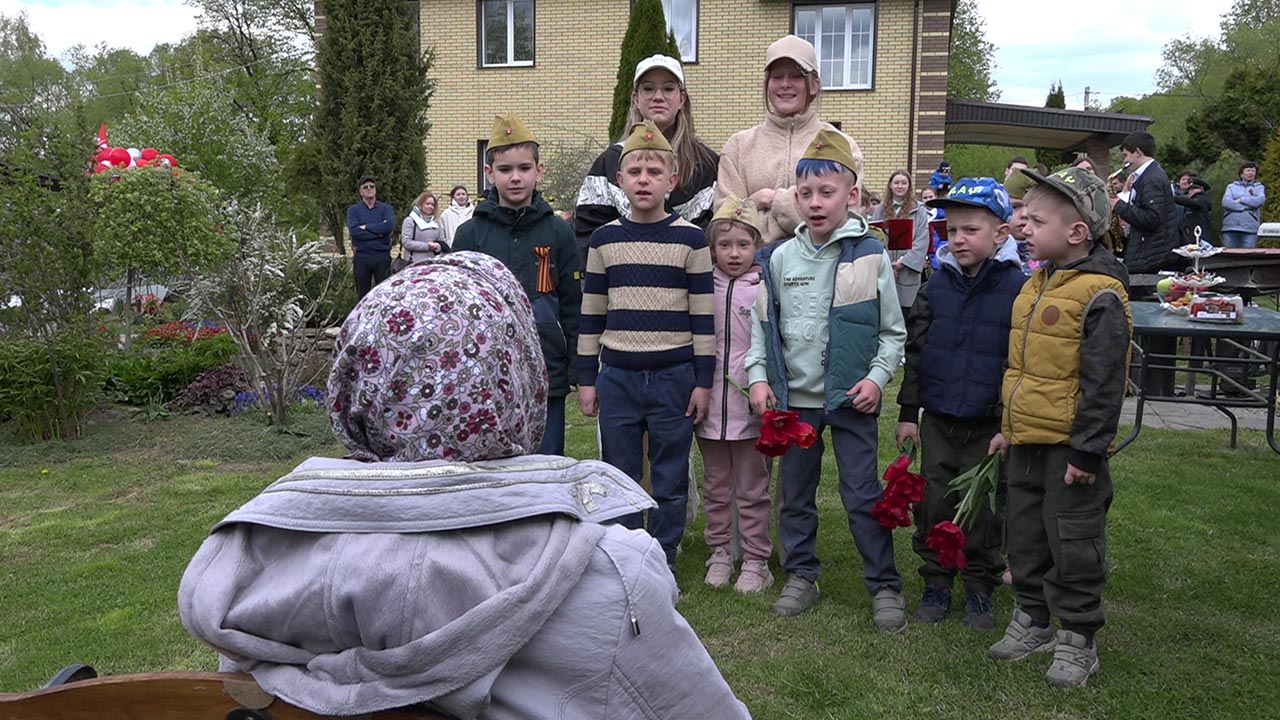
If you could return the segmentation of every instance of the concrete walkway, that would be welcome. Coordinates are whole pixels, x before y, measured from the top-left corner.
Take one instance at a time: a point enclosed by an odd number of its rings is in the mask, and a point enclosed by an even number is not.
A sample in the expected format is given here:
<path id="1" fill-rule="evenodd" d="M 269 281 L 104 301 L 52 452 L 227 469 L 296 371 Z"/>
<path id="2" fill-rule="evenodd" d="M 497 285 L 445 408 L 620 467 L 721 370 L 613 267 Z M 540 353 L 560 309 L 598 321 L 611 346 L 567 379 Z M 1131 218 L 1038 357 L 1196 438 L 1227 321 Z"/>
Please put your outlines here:
<path id="1" fill-rule="evenodd" d="M 1143 427 L 1196 430 L 1211 429 L 1230 429 L 1230 420 L 1214 407 L 1190 404 L 1147 402 L 1144 406 Z M 1262 408 L 1229 408 L 1237 418 L 1241 429 L 1266 430 L 1266 410 Z M 1126 399 L 1121 418 L 1121 425 L 1132 425 L 1136 406 L 1136 399 L 1131 397 Z"/>

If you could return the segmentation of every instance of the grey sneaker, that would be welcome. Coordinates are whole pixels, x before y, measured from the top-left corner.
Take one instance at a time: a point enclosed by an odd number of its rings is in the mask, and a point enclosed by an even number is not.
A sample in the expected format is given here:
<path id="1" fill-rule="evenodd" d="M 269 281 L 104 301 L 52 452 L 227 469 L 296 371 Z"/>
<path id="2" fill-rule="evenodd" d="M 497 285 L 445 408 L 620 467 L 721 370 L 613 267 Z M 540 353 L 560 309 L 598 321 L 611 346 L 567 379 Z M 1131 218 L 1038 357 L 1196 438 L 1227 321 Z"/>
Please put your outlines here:
<path id="1" fill-rule="evenodd" d="M 873 620 L 879 630 L 893 634 L 900 631 L 907 626 L 906 602 L 901 592 L 883 585 L 875 594 L 872 599 Z"/>
<path id="2" fill-rule="evenodd" d="M 1052 626 L 1041 628 L 1034 626 L 1032 617 L 1020 609 L 1015 609 L 1010 622 L 1002 639 L 989 648 L 989 657 L 998 660 L 1019 660 L 1033 653 L 1046 652 L 1054 648 L 1056 640 Z"/>
<path id="3" fill-rule="evenodd" d="M 706 562 L 707 571 L 704 580 L 707 585 L 716 588 L 722 588 L 728 586 L 734 567 L 733 560 L 727 550 L 718 546 Z"/>
<path id="4" fill-rule="evenodd" d="M 966 587 L 965 617 L 964 624 L 971 629 L 987 631 L 995 629 L 993 614 L 993 600 L 991 592 Z"/>
<path id="5" fill-rule="evenodd" d="M 1066 630 L 1058 630 L 1056 634 L 1056 646 L 1052 663 L 1044 677 L 1049 686 L 1059 688 L 1070 688 L 1083 687 L 1091 676 L 1100 669 L 1100 662 L 1098 657 L 1096 644 L 1090 643 L 1085 636 Z"/>
<path id="6" fill-rule="evenodd" d="M 941 585 L 926 585 L 922 595 L 919 607 L 912 617 L 915 621 L 924 624 L 938 624 L 942 622 L 951 609 L 952 595 L 952 588 Z"/>
<path id="7" fill-rule="evenodd" d="M 815 604 L 819 596 L 819 591 L 817 583 L 793 574 L 788 579 L 781 591 L 780 595 L 773 607 L 774 612 L 783 617 L 793 617 L 800 614 L 809 609 Z"/>

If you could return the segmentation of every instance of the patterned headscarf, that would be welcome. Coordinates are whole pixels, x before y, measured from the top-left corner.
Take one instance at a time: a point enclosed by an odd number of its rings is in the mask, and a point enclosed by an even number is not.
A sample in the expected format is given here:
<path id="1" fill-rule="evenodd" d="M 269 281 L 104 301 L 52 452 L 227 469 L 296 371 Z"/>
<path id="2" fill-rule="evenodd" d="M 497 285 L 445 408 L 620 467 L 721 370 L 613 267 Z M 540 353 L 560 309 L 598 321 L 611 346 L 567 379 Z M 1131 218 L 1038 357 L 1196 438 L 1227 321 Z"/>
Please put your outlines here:
<path id="1" fill-rule="evenodd" d="M 546 368 L 529 301 L 515 277 L 497 260 L 476 252 L 458 252 L 414 264 L 375 287 L 347 317 L 336 340 L 334 365 L 328 383 L 332 429 L 353 458 L 369 461 L 476 460 L 495 459 L 537 452 L 544 432 L 548 382 Z"/>

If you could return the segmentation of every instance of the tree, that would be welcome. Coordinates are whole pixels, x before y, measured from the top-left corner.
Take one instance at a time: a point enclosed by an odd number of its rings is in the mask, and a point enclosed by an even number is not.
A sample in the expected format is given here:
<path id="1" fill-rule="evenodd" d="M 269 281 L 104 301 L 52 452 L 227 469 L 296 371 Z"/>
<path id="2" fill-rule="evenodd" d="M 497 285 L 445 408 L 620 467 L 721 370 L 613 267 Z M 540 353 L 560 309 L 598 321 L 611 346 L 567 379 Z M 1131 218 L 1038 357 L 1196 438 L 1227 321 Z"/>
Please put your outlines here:
<path id="1" fill-rule="evenodd" d="M 608 137 L 611 141 L 622 137 L 633 93 L 635 69 L 641 60 L 656 54 L 660 54 L 679 59 L 681 55 L 675 37 L 668 30 L 661 0 L 636 0 L 632 5 L 629 21 L 622 43 L 613 100 L 613 110 L 608 129 Z"/>
<path id="2" fill-rule="evenodd" d="M 1037 162 L 1041 163 L 1052 169 L 1056 166 L 1071 162 L 1075 154 L 1058 150 L 1044 149 L 1038 149 L 1035 154 Z M 1044 107 L 1058 109 L 1066 109 L 1065 94 L 1060 80 L 1051 85 Z"/>
<path id="3" fill-rule="evenodd" d="M 1280 222 L 1280 129 L 1277 129 L 1271 136 L 1260 164 L 1258 178 L 1270 191 L 1267 201 L 1262 210 L 1262 219 L 1266 222 Z"/>
<path id="4" fill-rule="evenodd" d="M 948 97 L 956 99 L 993 102 L 999 99 L 1000 93 L 995 87 L 993 75 L 995 69 L 994 56 L 996 47 L 987 39 L 984 20 L 979 9 L 977 0 L 960 0 L 956 3 L 952 23 L 948 76 Z"/>
<path id="5" fill-rule="evenodd" d="M 410 5 L 399 0 L 333 0 L 325 3 L 327 27 L 317 54 L 320 99 L 310 140 L 319 145 L 306 155 L 319 163 L 319 204 L 335 239 L 341 238 L 345 222 L 344 208 L 355 200 L 355 183 L 361 174 L 371 174 L 379 178 L 379 197 L 405 213 L 427 181 L 423 143 L 430 126 L 426 116 L 435 82 L 427 77 L 433 60 L 431 51 L 422 51 L 408 14 Z"/>
<path id="6" fill-rule="evenodd" d="M 27 155 L 23 163 L 32 169 L 46 169 L 42 145 L 47 127 L 53 121 L 52 116 L 65 107 L 67 98 L 67 72 L 58 61 L 47 56 L 43 42 L 29 29 L 25 13 L 20 13 L 15 18 L 0 14 L 0 157 L 10 157 L 22 151 Z M 35 168 L 31 162 L 38 162 L 42 167 Z"/>

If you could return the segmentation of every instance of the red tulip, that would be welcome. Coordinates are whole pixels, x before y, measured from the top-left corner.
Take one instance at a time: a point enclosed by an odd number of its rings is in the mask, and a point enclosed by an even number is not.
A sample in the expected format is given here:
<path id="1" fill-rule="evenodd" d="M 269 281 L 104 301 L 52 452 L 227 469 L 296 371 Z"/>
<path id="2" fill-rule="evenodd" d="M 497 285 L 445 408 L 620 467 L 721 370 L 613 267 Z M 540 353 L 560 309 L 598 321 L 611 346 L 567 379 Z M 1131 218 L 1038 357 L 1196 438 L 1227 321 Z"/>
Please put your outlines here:
<path id="1" fill-rule="evenodd" d="M 887 497 L 875 503 L 872 509 L 872 514 L 882 526 L 891 530 L 897 527 L 908 527 L 911 523 L 911 519 L 908 506 L 893 501 Z"/>
<path id="2" fill-rule="evenodd" d="M 769 457 L 777 457 L 783 454 L 794 444 L 804 449 L 812 446 L 817 441 L 817 433 L 811 425 L 800 420 L 798 412 L 792 411 L 770 409 L 765 411 L 762 417 L 761 434 L 756 444 L 757 451 Z"/>
<path id="3" fill-rule="evenodd" d="M 938 553 L 939 563 L 945 568 L 965 569 L 967 562 L 964 552 L 966 540 L 963 530 L 951 521 L 942 521 L 934 525 L 930 531 L 926 541 L 928 547 Z"/>

